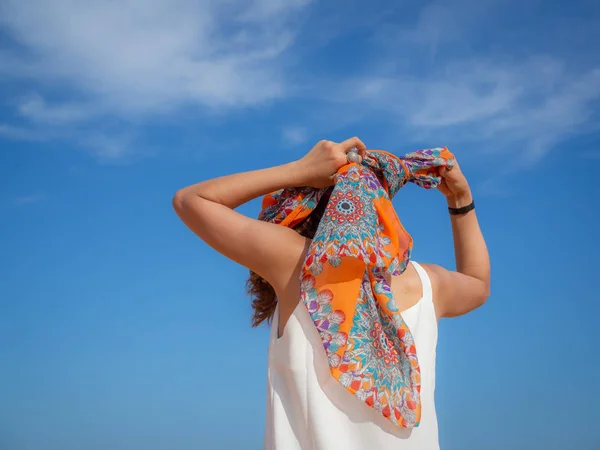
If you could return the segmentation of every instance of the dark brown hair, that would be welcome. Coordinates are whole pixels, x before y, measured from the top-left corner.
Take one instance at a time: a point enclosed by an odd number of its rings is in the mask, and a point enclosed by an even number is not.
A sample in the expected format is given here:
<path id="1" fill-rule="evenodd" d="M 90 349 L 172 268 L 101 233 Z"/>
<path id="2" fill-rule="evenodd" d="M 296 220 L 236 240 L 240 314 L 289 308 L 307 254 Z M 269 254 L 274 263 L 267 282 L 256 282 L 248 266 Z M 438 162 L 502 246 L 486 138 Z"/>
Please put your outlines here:
<path id="1" fill-rule="evenodd" d="M 246 283 L 246 289 L 252 300 L 253 315 L 251 320 L 253 328 L 266 321 L 269 325 L 272 321 L 277 302 L 276 293 L 272 286 L 264 279 L 254 272 L 250 271 L 250 275 Z M 316 207 L 307 218 L 294 227 L 294 230 L 306 238 L 312 239 L 315 234 L 326 207 L 331 193 L 331 189 L 323 195 Z"/>

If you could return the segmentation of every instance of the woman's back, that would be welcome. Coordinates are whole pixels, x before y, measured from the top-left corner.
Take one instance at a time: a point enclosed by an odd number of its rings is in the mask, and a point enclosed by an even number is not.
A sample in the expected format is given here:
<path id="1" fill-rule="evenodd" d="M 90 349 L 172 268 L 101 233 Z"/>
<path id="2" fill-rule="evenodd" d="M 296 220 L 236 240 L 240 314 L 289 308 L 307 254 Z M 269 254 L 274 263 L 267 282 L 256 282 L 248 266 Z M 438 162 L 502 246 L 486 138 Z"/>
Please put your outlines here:
<path id="1" fill-rule="evenodd" d="M 340 143 L 320 141 L 301 159 L 281 166 L 240 173 L 198 183 L 178 191 L 172 202 L 183 222 L 212 248 L 250 270 L 249 291 L 253 297 L 253 326 L 258 326 L 276 314 L 270 344 L 268 406 L 266 447 L 286 450 L 333 449 L 438 449 L 438 439 L 434 401 L 437 318 L 463 315 L 482 305 L 489 295 L 490 266 L 488 253 L 476 216 L 470 188 L 453 156 L 444 148 L 428 149 L 399 158 L 376 149 L 367 153 L 366 146 L 356 137 Z M 437 186 L 446 199 L 454 241 L 456 271 L 429 264 L 426 271 L 409 262 L 411 240 L 392 207 L 390 195 L 410 180 L 428 189 Z M 260 221 L 234 211 L 239 205 L 264 195 Z M 403 274 L 390 280 L 384 273 Z M 354 314 L 359 307 L 364 314 Z M 302 288 L 298 283 L 302 271 Z M 280 339 L 277 331 L 285 331 Z"/>
<path id="2" fill-rule="evenodd" d="M 418 264 L 412 263 L 421 284 L 422 297 L 401 314 L 413 334 L 418 351 L 422 377 L 421 392 L 423 407 L 420 427 L 411 430 L 398 427 L 346 391 L 331 375 L 322 342 L 304 304 L 298 304 L 286 324 L 282 336 L 278 337 L 279 314 L 277 309 L 274 319 L 269 346 L 269 358 L 265 449 L 304 450 L 326 450 L 336 448 L 357 449 L 373 448 L 380 449 L 415 449 L 426 450 L 439 448 L 434 398 L 435 382 L 435 359 L 437 340 L 437 319 L 434 306 L 431 282 L 427 272 Z M 398 297 L 413 298 L 413 292 L 410 288 L 407 293 L 397 292 Z M 399 283 L 394 290 L 401 291 Z"/>

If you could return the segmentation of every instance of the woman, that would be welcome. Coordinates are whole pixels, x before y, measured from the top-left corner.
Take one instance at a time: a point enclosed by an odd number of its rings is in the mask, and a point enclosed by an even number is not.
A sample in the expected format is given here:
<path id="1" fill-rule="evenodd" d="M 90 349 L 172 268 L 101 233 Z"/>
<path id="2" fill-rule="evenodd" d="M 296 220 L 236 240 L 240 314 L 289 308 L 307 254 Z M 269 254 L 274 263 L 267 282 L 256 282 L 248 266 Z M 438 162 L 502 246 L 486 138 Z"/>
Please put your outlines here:
<path id="1" fill-rule="evenodd" d="M 381 170 L 375 178 L 371 167 L 386 170 L 394 163 L 399 171 L 408 170 L 409 162 L 367 150 L 357 137 L 340 143 L 321 141 L 299 160 L 282 166 L 231 175 L 195 184 L 177 192 L 173 201 L 174 208 L 184 223 L 211 247 L 250 270 L 249 291 L 254 297 L 253 326 L 273 320 L 269 354 L 269 371 L 265 449 L 415 449 L 426 450 L 439 448 L 434 398 L 437 322 L 439 318 L 463 315 L 482 305 L 489 296 L 490 276 L 489 256 L 476 216 L 469 184 L 449 153 L 446 160 L 436 153 L 434 172 L 439 176 L 438 188 L 447 200 L 452 224 L 457 270 L 451 271 L 435 265 L 407 263 L 412 241 L 400 224 L 389 225 L 398 218 L 391 210 L 389 181 Z M 363 227 L 376 214 L 382 215 L 358 242 L 372 250 L 348 249 L 353 243 L 336 247 L 346 257 L 340 258 L 328 250 L 319 254 L 324 264 L 313 261 L 316 240 L 330 239 L 336 213 L 328 196 L 353 195 L 349 183 L 354 183 L 370 195 L 357 201 L 373 212 L 352 224 Z M 321 194 L 311 199 L 310 214 L 292 227 L 279 225 L 246 217 L 233 210 L 250 200 L 278 190 L 309 185 Z M 358 345 L 371 346 L 374 352 L 362 354 L 352 363 L 355 370 L 372 370 L 372 377 L 353 382 L 339 355 L 351 354 Z M 319 300 L 350 287 L 355 290 L 348 311 L 333 311 Z M 339 330 L 351 314 L 359 312 L 359 306 L 375 311 L 375 320 L 360 335 L 355 316 L 343 334 Z M 377 383 L 390 374 L 400 374 L 390 382 L 399 387 L 397 392 L 378 391 L 366 382 Z M 328 312 L 327 320 L 320 318 L 308 304 L 318 304 Z M 323 332 L 323 321 L 329 325 L 336 320 L 334 334 Z M 347 275 L 356 268 L 355 274 L 364 272 L 366 279 Z M 393 301 L 385 306 L 380 301 L 383 294 Z M 395 245 L 399 259 L 387 250 Z M 341 239 L 353 231 L 345 227 Z M 343 345 L 333 345 L 342 335 Z M 314 291 L 313 303 L 306 295 Z M 372 236 L 376 246 L 367 246 Z M 350 208 L 338 202 L 336 208 Z M 314 281 L 323 283 L 316 290 Z M 270 209 L 282 207 L 275 202 Z M 349 297 L 341 299 L 347 306 Z M 382 241 L 387 247 L 376 247 Z"/>

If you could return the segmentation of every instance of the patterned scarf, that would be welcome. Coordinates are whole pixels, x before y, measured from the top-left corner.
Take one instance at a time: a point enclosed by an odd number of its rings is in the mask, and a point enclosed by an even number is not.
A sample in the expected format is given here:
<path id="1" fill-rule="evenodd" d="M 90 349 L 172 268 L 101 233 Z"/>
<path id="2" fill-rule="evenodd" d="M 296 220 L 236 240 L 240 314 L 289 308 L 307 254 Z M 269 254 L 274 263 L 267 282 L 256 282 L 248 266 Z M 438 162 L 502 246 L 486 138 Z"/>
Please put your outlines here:
<path id="1" fill-rule="evenodd" d="M 352 163 L 341 168 L 335 176 L 333 189 L 294 188 L 284 190 L 265 196 L 259 220 L 295 227 L 313 211 L 325 193 L 332 191 L 323 215 L 308 251 L 301 273 L 301 298 L 321 338 L 329 363 L 331 375 L 351 393 L 397 425 L 407 428 L 418 427 L 421 414 L 420 371 L 414 339 L 397 306 L 385 273 L 395 276 L 405 271 L 410 258 L 413 240 L 403 227 L 390 201 L 400 188 L 409 181 L 427 189 L 436 187 L 440 183 L 439 168 L 454 166 L 454 156 L 444 147 L 413 152 L 401 158 L 382 151 L 369 151 L 361 164 Z"/>

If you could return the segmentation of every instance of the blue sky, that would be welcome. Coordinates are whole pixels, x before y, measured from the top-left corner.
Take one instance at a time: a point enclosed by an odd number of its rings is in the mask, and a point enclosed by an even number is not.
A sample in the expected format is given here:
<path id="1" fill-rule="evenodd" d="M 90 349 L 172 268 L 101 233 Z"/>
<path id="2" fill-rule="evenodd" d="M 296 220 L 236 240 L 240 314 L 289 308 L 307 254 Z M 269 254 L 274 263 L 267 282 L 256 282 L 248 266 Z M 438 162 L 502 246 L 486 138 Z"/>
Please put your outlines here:
<path id="1" fill-rule="evenodd" d="M 598 196 L 600 67 L 600 7 L 593 1 L 564 2 L 472 0 L 430 3 L 370 1 L 251 0 L 247 1 L 129 0 L 118 2 L 59 0 L 4 0 L 0 5 L 0 343 L 0 449 L 5 450 L 256 449 L 262 446 L 268 329 L 249 328 L 250 304 L 244 293 L 245 270 L 215 254 L 179 223 L 169 204 L 176 189 L 209 177 L 283 163 L 301 156 L 316 140 L 360 136 L 368 146 L 402 154 L 416 149 L 446 145 L 457 155 L 472 185 L 493 265 L 492 296 L 484 307 L 464 317 L 441 321 L 438 353 L 437 404 L 443 450 L 600 449 L 597 431 L 600 366 L 597 355 L 599 300 Z M 394 200 L 400 216 L 415 241 L 414 259 L 454 267 L 448 216 L 441 195 L 408 186 Z M 259 214 L 256 200 L 240 209 L 251 216 Z"/>

